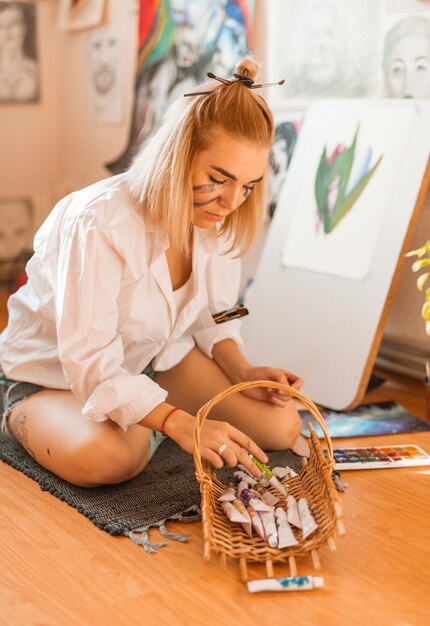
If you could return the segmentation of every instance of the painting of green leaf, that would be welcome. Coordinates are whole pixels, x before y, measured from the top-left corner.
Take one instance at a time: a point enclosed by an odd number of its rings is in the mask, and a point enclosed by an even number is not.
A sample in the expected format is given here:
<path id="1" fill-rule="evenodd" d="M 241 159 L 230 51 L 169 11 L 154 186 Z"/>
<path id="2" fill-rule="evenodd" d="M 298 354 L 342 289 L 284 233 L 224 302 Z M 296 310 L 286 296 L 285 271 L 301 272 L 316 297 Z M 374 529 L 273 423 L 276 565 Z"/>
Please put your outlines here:
<path id="1" fill-rule="evenodd" d="M 338 144 L 331 154 L 327 155 L 327 148 L 325 144 L 319 163 L 315 180 L 315 195 L 317 206 L 317 231 L 322 224 L 324 232 L 328 234 L 334 230 L 341 221 L 351 210 L 375 173 L 383 157 L 382 153 L 372 165 L 373 152 L 370 146 L 358 156 L 357 145 L 360 125 L 358 122 L 351 146 L 347 147 L 342 144 Z"/>

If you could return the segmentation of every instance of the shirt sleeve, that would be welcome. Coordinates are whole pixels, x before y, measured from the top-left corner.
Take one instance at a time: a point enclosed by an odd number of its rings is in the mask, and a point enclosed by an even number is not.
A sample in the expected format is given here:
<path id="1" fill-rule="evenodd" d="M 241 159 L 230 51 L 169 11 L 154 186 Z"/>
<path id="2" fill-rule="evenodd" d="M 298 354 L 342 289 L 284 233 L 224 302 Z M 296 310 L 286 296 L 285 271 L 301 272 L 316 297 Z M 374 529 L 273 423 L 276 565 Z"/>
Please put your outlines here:
<path id="1" fill-rule="evenodd" d="M 208 261 L 206 271 L 206 282 L 208 294 L 208 308 L 212 314 L 235 306 L 238 303 L 241 272 L 241 264 L 240 259 L 233 259 L 225 255 L 219 255 L 213 254 Z M 225 339 L 233 339 L 242 350 L 243 342 L 240 334 L 241 320 L 232 320 L 221 324 L 215 324 L 209 328 L 202 329 L 194 333 L 194 338 L 199 348 L 208 356 L 212 358 L 212 351 L 215 344 Z"/>
<path id="2" fill-rule="evenodd" d="M 111 418 L 125 430 L 142 419 L 154 408 L 166 399 L 168 393 L 144 374 L 133 375 L 123 367 L 124 353 L 122 339 L 118 331 L 118 300 L 124 263 L 123 257 L 116 248 L 108 231 L 94 225 L 90 215 L 79 216 L 74 224 L 63 229 L 57 269 L 57 282 L 55 290 L 55 303 L 59 358 L 73 393 L 84 402 L 83 417 L 98 422 Z"/>

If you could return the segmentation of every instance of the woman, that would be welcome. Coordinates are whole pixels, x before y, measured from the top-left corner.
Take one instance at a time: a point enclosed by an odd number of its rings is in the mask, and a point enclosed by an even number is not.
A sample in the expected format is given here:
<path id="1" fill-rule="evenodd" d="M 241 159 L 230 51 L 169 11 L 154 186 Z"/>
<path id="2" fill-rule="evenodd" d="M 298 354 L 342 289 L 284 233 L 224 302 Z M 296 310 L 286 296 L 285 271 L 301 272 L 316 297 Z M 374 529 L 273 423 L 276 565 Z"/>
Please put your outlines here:
<path id="1" fill-rule="evenodd" d="M 70 195 L 59 202 L 35 236 L 35 253 L 27 267 L 28 283 L 9 299 L 9 324 L 0 339 L 5 405 L 3 424 L 39 463 L 66 480 L 82 486 L 118 483 L 136 476 L 148 464 L 159 431 L 175 440 L 188 454 L 193 452 L 193 431 L 196 411 L 209 399 L 235 382 L 266 379 L 301 387 L 300 378 L 279 368 L 250 366 L 243 355 L 237 320 L 215 326 L 211 314 L 233 306 L 238 298 L 239 272 L 238 246 L 243 253 L 251 243 L 264 210 L 262 184 L 273 133 L 273 120 L 264 100 L 246 85 L 245 78 L 253 79 L 257 66 L 246 59 L 235 70 L 244 80 L 208 86 L 209 92 L 176 101 L 161 126 L 141 148 L 128 171 Z M 261 472 L 248 456 L 249 451 L 264 462 L 267 458 L 262 449 L 283 449 L 292 446 L 300 431 L 300 416 L 285 394 L 260 388 L 232 396 L 216 406 L 201 431 L 201 453 L 215 466 L 243 464 L 258 476 Z"/>

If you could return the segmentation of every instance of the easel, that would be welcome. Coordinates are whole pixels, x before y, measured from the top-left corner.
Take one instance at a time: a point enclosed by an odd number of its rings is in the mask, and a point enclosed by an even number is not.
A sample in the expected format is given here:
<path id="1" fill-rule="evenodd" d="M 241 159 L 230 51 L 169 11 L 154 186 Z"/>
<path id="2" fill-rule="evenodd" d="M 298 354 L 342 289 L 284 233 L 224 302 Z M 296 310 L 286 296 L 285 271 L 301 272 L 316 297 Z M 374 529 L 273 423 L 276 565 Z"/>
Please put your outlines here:
<path id="1" fill-rule="evenodd" d="M 349 409 L 359 404 L 366 391 L 396 288 L 410 243 L 430 182 L 429 140 L 430 134 L 430 102 L 383 101 L 390 107 L 419 107 L 419 114 L 414 124 L 404 158 L 405 168 L 395 182 L 391 197 L 389 215 L 385 216 L 377 248 L 372 259 L 372 270 L 366 282 L 281 266 L 282 251 L 291 218 L 290 198 L 298 198 L 298 188 L 309 154 L 300 147 L 300 137 L 267 239 L 255 280 L 247 301 L 251 314 L 243 323 L 246 354 L 250 362 L 284 368 L 302 376 L 305 381 L 304 392 L 316 403 L 337 410 Z M 372 101 L 351 102 L 351 106 L 372 106 Z M 406 168 L 409 162 L 420 163 L 420 167 Z M 403 184 L 407 175 L 408 185 Z"/>

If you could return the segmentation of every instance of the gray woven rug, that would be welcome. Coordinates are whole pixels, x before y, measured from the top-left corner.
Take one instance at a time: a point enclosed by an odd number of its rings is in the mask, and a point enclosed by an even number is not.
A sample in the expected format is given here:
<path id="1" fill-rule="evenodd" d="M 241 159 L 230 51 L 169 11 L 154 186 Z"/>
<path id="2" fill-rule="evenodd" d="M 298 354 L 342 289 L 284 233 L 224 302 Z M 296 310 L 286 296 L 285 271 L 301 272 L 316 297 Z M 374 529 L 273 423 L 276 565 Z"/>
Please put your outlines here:
<path id="1" fill-rule="evenodd" d="M 146 469 L 132 480 L 116 485 L 91 488 L 78 487 L 58 477 L 38 464 L 15 440 L 12 436 L 0 433 L 0 459 L 34 480 L 46 491 L 66 502 L 88 518 L 97 526 L 113 535 L 124 535 L 129 537 L 136 543 L 143 546 L 147 552 L 154 552 L 166 543 L 153 543 L 149 540 L 148 529 L 152 527 L 158 527 L 162 537 L 179 541 L 186 541 L 188 536 L 169 532 L 165 525 L 167 521 L 194 521 L 200 519 L 200 497 L 199 486 L 195 476 L 194 463 L 192 456 L 186 453 L 170 439 L 165 440 L 157 450 Z M 301 458 L 290 450 L 268 452 L 269 462 L 272 466 L 283 466 L 288 465 L 298 470 L 301 468 Z M 224 468 L 216 473 L 223 482 L 228 482 L 233 470 Z"/>

